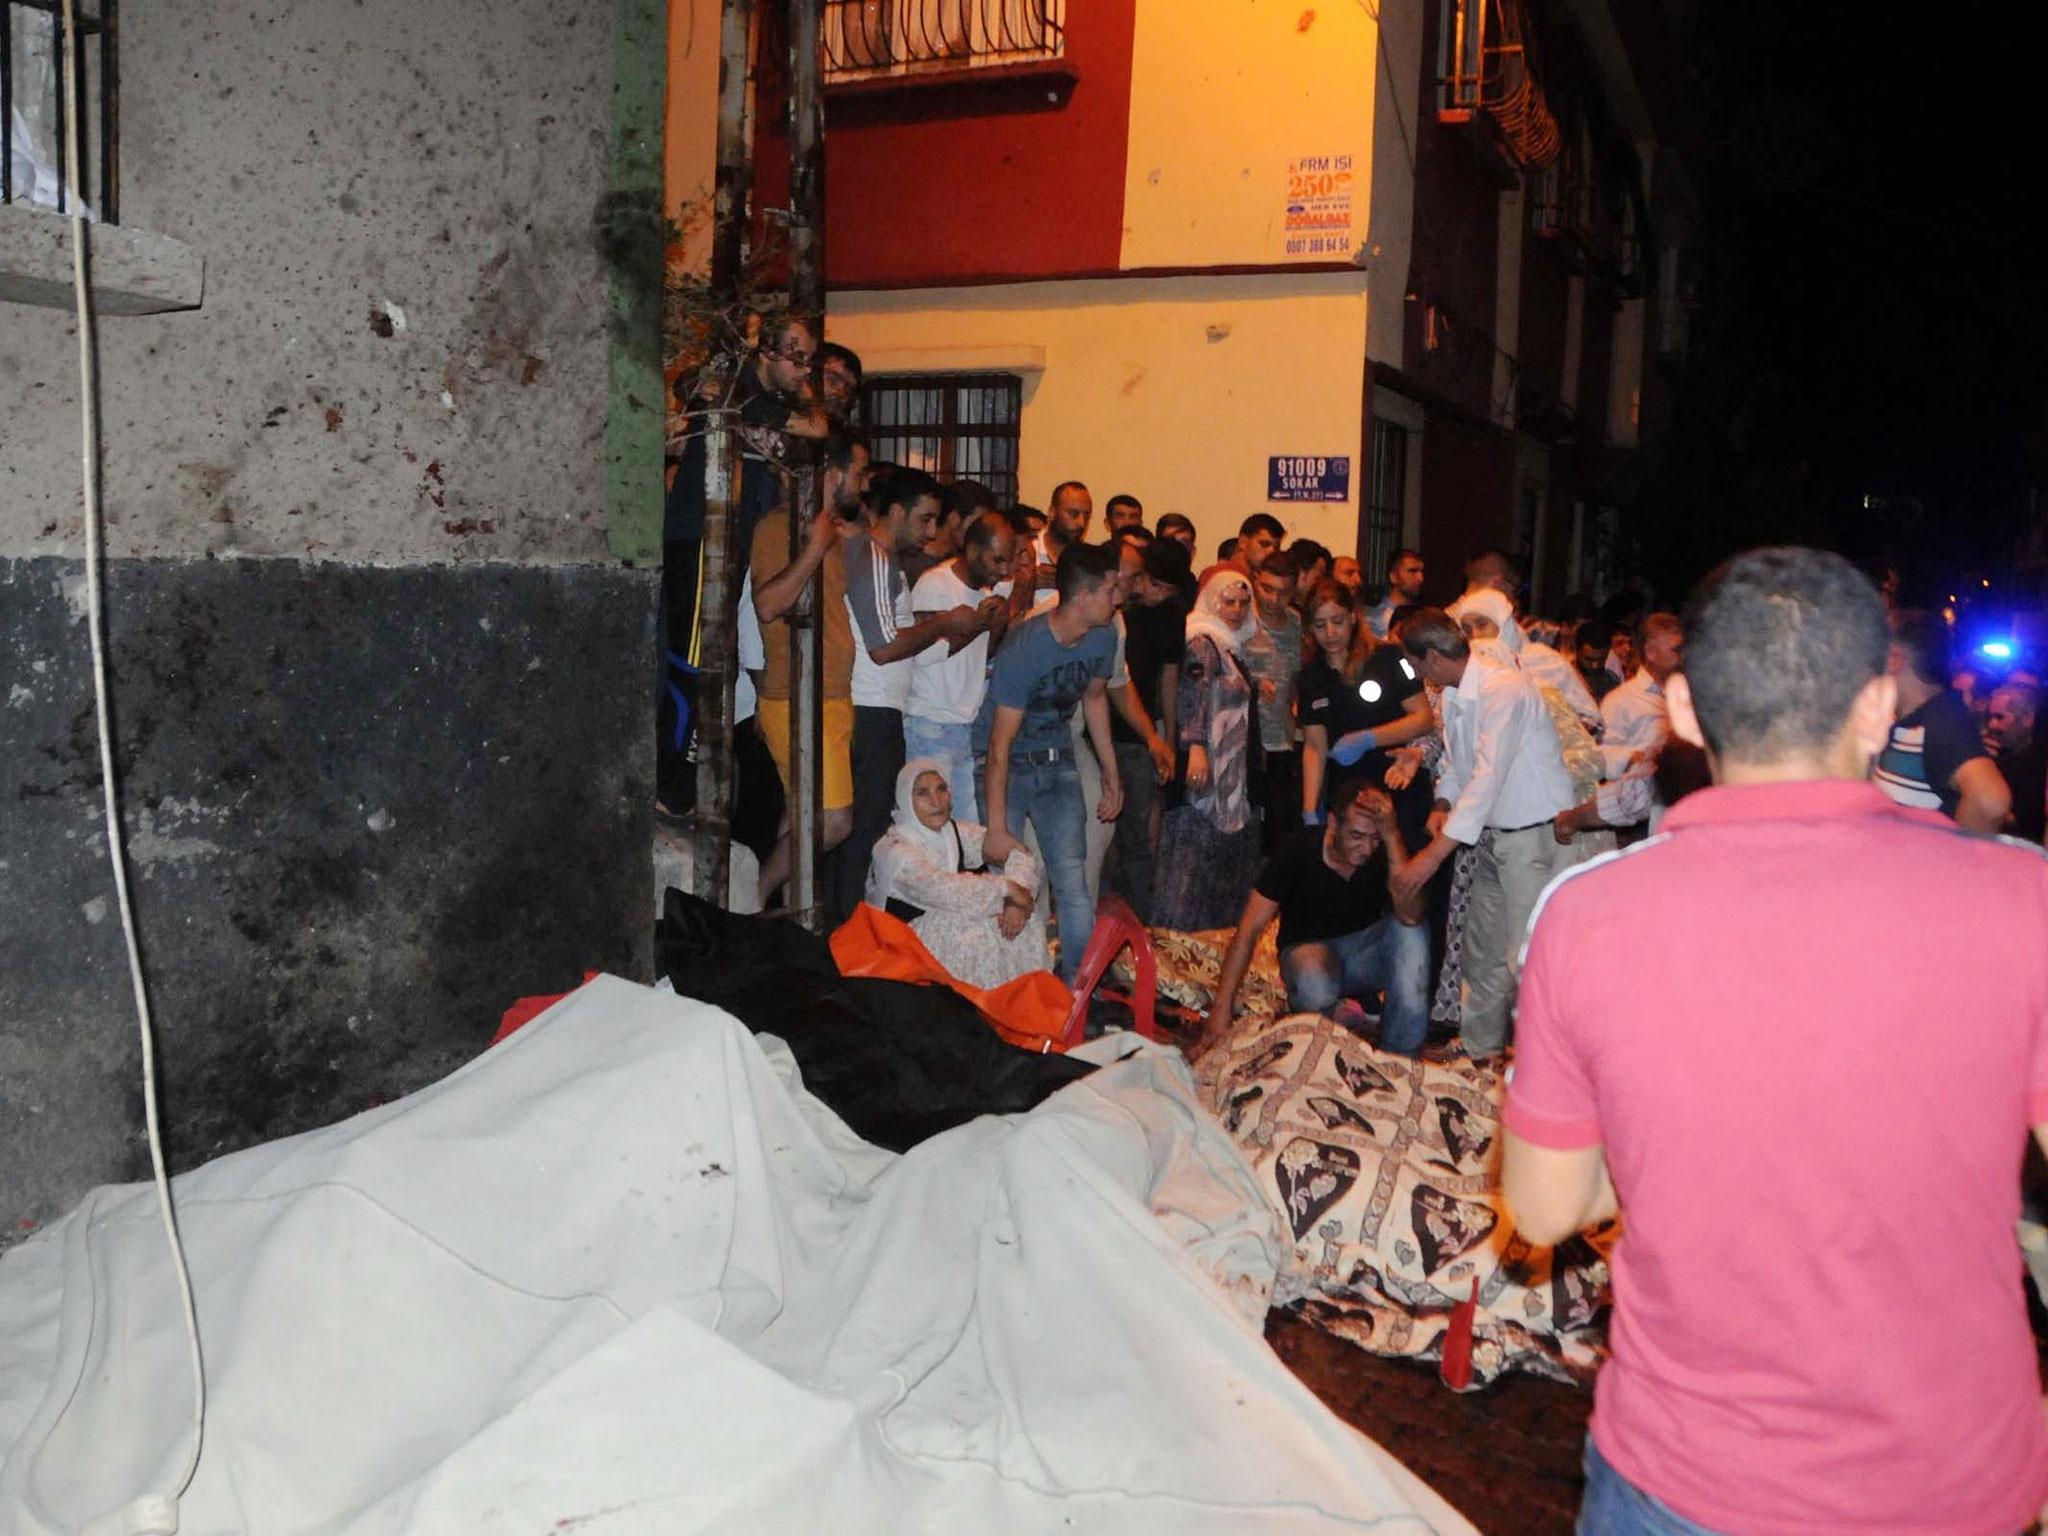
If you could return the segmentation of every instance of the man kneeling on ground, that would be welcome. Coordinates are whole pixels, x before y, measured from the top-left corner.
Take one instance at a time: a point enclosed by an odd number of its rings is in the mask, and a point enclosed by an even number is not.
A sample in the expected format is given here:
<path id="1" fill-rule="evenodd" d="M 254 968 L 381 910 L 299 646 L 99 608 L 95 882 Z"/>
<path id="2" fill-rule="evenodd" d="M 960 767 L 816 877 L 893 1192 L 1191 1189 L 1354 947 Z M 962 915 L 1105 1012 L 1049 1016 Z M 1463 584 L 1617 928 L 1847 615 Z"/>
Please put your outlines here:
<path id="1" fill-rule="evenodd" d="M 1408 862 L 1388 795 L 1363 780 L 1322 827 L 1305 828 L 1263 864 L 1226 954 L 1207 1021 L 1208 1041 L 1218 1040 L 1229 1030 L 1237 992 L 1260 934 L 1278 916 L 1280 963 L 1291 1012 L 1326 1012 L 1375 990 L 1385 992 L 1380 1046 L 1404 1054 L 1418 1053 L 1426 1037 L 1430 951 L 1424 899 L 1419 889 L 1402 894 L 1394 880 Z"/>

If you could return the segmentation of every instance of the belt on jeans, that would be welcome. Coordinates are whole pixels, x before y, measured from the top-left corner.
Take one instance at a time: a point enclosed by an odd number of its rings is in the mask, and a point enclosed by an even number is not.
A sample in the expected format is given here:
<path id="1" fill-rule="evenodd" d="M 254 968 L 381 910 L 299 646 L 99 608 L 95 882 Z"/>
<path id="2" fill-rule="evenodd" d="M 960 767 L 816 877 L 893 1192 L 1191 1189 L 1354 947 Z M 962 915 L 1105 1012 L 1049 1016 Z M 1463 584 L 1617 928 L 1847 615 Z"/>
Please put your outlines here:
<path id="1" fill-rule="evenodd" d="M 1013 749 L 1009 756 L 1012 763 L 1042 764 L 1053 764 L 1073 756 L 1073 749 L 1069 747 L 1056 747 L 1041 749 Z"/>
<path id="2" fill-rule="evenodd" d="M 1518 833 L 1537 829 L 1553 827 L 1554 823 L 1551 818 L 1515 827 L 1488 827 L 1489 831 L 1506 834 Z"/>

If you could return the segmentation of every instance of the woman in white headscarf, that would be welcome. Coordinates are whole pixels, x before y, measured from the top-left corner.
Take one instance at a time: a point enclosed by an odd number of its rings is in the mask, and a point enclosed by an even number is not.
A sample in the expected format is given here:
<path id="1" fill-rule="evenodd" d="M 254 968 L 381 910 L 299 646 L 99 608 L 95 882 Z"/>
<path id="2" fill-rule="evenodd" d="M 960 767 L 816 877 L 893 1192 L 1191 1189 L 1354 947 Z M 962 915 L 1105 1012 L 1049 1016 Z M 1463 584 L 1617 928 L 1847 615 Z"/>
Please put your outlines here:
<path id="1" fill-rule="evenodd" d="M 1493 588 L 1470 589 L 1446 610 L 1474 645 L 1491 644 L 1499 655 L 1513 662 L 1540 689 L 1553 689 L 1590 734 L 1599 732 L 1602 721 L 1600 708 L 1574 667 L 1555 649 L 1528 638 L 1515 618 L 1510 600 Z"/>
<path id="2" fill-rule="evenodd" d="M 874 845 L 865 900 L 904 919 L 949 973 L 971 986 L 988 989 L 1049 965 L 1045 925 L 1035 899 L 1041 872 L 1033 856 L 1021 848 L 1011 853 L 1000 871 L 983 870 L 984 827 L 952 818 L 952 791 L 939 761 L 920 757 L 909 761 L 898 775 L 891 827 Z"/>
<path id="3" fill-rule="evenodd" d="M 1241 913 L 1258 865 L 1259 826 L 1249 789 L 1258 739 L 1250 724 L 1255 687 L 1238 659 L 1257 634 L 1250 579 L 1232 567 L 1218 567 L 1205 579 L 1188 620 L 1179 681 L 1179 745 L 1186 753 L 1181 802 L 1164 813 L 1155 868 L 1154 921 L 1158 926 L 1193 931 L 1233 926 Z"/>

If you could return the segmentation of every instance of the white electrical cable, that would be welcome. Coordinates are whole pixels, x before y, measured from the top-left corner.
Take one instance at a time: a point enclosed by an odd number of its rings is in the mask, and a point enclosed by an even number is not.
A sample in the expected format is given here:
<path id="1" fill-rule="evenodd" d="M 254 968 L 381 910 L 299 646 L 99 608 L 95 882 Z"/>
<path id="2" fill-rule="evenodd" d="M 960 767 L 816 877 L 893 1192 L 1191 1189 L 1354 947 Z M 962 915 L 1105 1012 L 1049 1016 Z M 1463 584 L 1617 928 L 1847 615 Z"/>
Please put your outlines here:
<path id="1" fill-rule="evenodd" d="M 74 109 L 66 114 L 67 175 L 80 369 L 88 611 L 108 852 L 118 901 L 140 1033 L 147 1135 L 159 1210 L 181 1296 L 193 1375 L 193 1429 L 190 1449 L 174 1491 L 136 1501 L 119 1525 L 130 1531 L 176 1530 L 176 1501 L 188 1490 L 196 1472 L 204 1434 L 205 1378 L 193 1292 L 175 1215 L 159 1125 L 152 1021 L 125 865 L 125 843 L 118 804 L 105 654 L 96 370 L 92 305 L 88 283 L 84 205 L 80 190 L 75 0 L 63 0 L 64 89 Z"/>

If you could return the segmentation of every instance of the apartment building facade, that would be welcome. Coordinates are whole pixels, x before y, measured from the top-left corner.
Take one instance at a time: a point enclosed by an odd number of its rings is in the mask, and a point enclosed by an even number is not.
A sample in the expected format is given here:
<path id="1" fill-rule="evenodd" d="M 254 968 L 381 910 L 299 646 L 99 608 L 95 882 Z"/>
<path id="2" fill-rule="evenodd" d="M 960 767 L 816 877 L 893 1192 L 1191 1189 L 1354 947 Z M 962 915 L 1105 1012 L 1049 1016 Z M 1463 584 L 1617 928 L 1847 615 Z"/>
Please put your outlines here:
<path id="1" fill-rule="evenodd" d="M 1064 478 L 1194 518 L 1205 554 L 1256 510 L 1376 568 L 1400 544 L 1420 545 L 1446 585 L 1460 556 L 1485 543 L 1518 549 L 1550 599 L 1600 576 L 1619 534 L 1612 503 L 1662 404 L 1654 363 L 1683 268 L 1649 238 L 1659 219 L 1692 201 L 1647 104 L 1665 91 L 1634 55 L 1669 45 L 1681 15 L 1618 19 L 1623 0 L 1355 0 L 1341 5 L 1255 0 L 826 0 L 827 335 L 859 351 L 868 370 L 867 419 L 878 457 L 986 479 L 1007 497 L 1039 505 Z M 710 185 L 706 28 L 698 19 L 688 59 L 671 46 L 670 202 L 680 205 Z M 781 28 L 761 21 L 756 50 L 756 240 L 770 241 L 787 185 Z"/>

